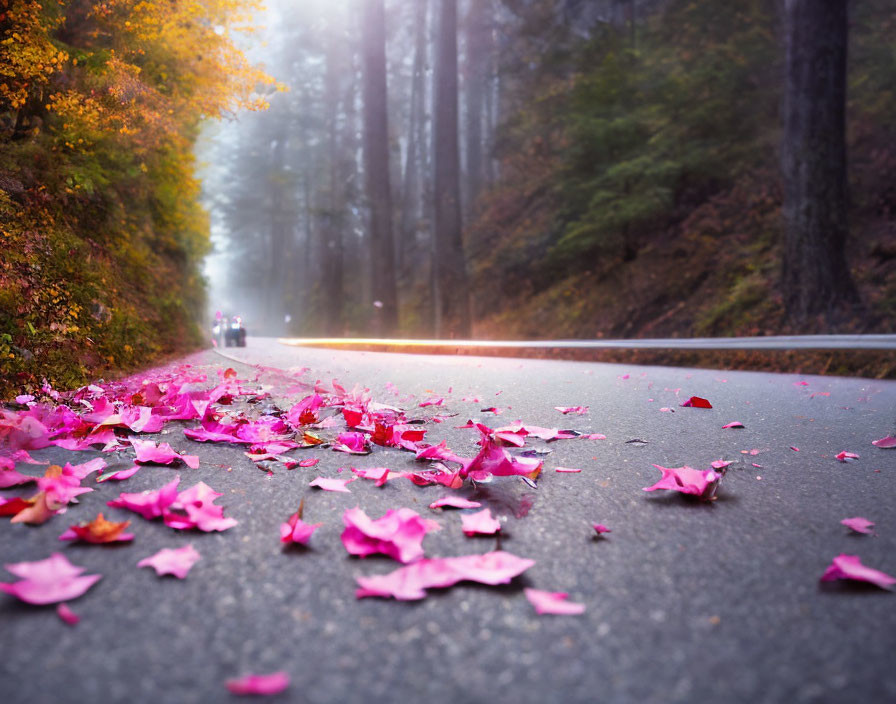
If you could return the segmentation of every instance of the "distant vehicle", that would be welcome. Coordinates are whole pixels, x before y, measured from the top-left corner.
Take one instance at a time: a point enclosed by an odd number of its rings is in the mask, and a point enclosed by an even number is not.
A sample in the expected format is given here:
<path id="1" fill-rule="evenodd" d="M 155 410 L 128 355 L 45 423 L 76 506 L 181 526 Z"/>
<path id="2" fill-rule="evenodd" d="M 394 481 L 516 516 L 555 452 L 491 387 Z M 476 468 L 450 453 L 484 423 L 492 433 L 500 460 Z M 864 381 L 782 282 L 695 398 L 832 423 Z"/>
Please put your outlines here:
<path id="1" fill-rule="evenodd" d="M 224 329 L 224 344 L 228 347 L 233 346 L 242 347 L 246 347 L 246 330 L 242 324 L 242 320 L 240 316 L 234 316 L 228 320 L 225 318 L 223 327 Z"/>

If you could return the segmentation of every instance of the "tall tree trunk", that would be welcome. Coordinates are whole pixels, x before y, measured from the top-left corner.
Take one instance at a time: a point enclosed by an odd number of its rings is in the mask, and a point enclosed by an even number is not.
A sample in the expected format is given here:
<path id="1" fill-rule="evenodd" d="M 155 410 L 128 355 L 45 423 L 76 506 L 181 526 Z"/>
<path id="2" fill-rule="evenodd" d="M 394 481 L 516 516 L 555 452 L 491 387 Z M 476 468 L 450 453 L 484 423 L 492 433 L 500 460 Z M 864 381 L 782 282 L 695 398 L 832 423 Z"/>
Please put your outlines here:
<path id="1" fill-rule="evenodd" d="M 435 67 L 434 152 L 434 278 L 437 290 L 435 304 L 437 336 L 453 338 L 470 337 L 471 327 L 468 282 L 462 242 L 460 186 L 459 182 L 457 46 L 457 0 L 440 0 L 440 18 Z"/>
<path id="2" fill-rule="evenodd" d="M 413 257 L 416 241 L 417 228 L 421 214 L 420 210 L 421 192 L 421 153 L 424 147 L 425 93 L 426 37 L 428 0 L 417 0 L 415 8 L 415 45 L 412 74 L 406 157 L 403 180 L 401 220 L 396 258 L 399 276 L 405 279 L 407 269 Z M 412 281 L 414 277 L 407 277 Z"/>
<path id="3" fill-rule="evenodd" d="M 281 130 L 277 135 L 271 147 L 272 152 L 269 171 L 270 205 L 270 243 L 269 278 L 266 285 L 268 296 L 267 315 L 269 322 L 267 328 L 268 334 L 278 335 L 282 333 L 284 301 L 286 297 L 285 282 L 285 265 L 289 250 L 287 238 L 289 231 L 289 216 L 286 210 L 286 199 L 284 175 L 286 144 L 285 130 Z"/>
<path id="4" fill-rule="evenodd" d="M 845 258 L 845 243 L 848 232 L 847 168 L 845 134 L 846 73 L 848 36 L 847 0 L 787 0 L 785 5 L 786 21 L 786 84 L 782 154 L 785 230 L 782 268 L 784 301 L 788 315 L 794 322 L 804 323 L 811 317 L 822 315 L 829 320 L 838 304 L 857 299 L 856 292 Z"/>
<path id="5" fill-rule="evenodd" d="M 324 326 L 327 335 L 338 336 L 344 334 L 344 241 L 342 215 L 345 205 L 342 195 L 339 153 L 338 115 L 340 108 L 340 68 L 339 62 L 340 38 L 331 26 L 326 58 L 325 91 L 324 102 L 326 113 L 329 117 L 324 160 L 327 170 L 327 176 L 323 191 L 321 213 L 322 229 L 325 245 L 322 252 L 324 277 L 323 288 L 326 301 L 326 318 Z"/>
<path id="6" fill-rule="evenodd" d="M 370 218 L 370 227 L 372 294 L 374 298 L 374 334 L 388 336 L 396 333 L 398 320 L 392 225 L 392 203 L 389 161 L 389 136 L 388 132 L 384 0 L 362 0 L 363 11 L 362 26 L 364 129 L 364 157 L 366 188 Z"/>
<path id="7" fill-rule="evenodd" d="M 483 124 L 484 94 L 487 89 L 488 73 L 488 35 L 489 31 L 488 0 L 471 0 L 465 24 L 466 34 L 465 76 L 466 116 L 465 150 L 466 154 L 465 203 L 468 216 L 474 211 L 476 201 L 481 191 L 483 179 Z"/>

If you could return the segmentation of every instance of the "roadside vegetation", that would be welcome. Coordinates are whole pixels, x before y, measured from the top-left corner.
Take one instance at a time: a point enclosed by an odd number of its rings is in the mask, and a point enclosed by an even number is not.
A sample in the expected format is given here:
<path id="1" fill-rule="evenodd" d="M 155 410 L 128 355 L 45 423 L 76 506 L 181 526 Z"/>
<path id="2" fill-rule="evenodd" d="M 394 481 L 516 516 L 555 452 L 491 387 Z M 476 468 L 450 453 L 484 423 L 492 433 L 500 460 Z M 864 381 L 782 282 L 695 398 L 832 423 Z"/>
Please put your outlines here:
<path id="1" fill-rule="evenodd" d="M 240 0 L 207 0 L 201 3 L 150 3 L 127 0 L 86 1 L 10 0 L 0 12 L 0 368 L 0 395 L 32 390 L 44 380 L 66 388 L 111 371 L 134 368 L 162 356 L 193 348 L 201 341 L 196 323 L 204 305 L 199 265 L 208 248 L 208 218 L 199 205 L 192 148 L 201 119 L 260 104 L 255 89 L 271 80 L 248 64 L 231 37 L 245 23 Z"/>

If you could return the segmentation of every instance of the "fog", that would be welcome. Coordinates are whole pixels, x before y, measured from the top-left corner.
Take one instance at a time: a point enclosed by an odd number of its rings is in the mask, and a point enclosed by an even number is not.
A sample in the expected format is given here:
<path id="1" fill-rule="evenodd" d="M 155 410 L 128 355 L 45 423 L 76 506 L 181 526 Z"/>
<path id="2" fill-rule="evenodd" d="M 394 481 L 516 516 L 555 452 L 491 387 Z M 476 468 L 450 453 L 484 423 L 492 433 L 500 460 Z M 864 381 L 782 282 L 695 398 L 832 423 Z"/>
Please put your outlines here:
<path id="1" fill-rule="evenodd" d="M 582 337 L 752 333 L 758 326 L 795 330 L 819 313 L 827 317 L 812 330 L 832 329 L 847 319 L 829 314 L 855 291 L 843 266 L 828 269 L 836 289 L 797 276 L 822 248 L 831 261 L 844 260 L 843 245 L 778 251 L 780 224 L 781 105 L 798 105 L 786 75 L 785 19 L 773 0 L 739 9 L 726 4 L 644 0 L 270 0 L 244 50 L 284 87 L 269 94 L 267 111 L 242 113 L 206 126 L 198 148 L 205 204 L 210 214 L 213 251 L 206 260 L 210 314 L 242 315 L 250 334 L 436 337 Z M 860 89 L 882 84 L 875 65 L 884 40 L 876 28 L 887 3 L 871 2 L 851 18 L 856 58 L 850 68 Z M 859 166 L 872 158 L 886 102 L 862 102 L 869 138 L 849 146 Z M 757 313 L 727 318 L 709 303 L 716 298 Z M 693 289 L 680 288 L 678 257 L 696 272 Z M 735 277 L 717 275 L 712 265 L 726 251 Z M 746 194 L 767 192 L 770 205 L 762 211 Z M 824 183 L 846 178 L 844 166 L 820 176 Z M 790 304 L 796 288 L 806 303 L 799 311 Z M 791 273 L 779 282 L 780 258 Z M 864 222 L 865 212 L 852 212 L 852 222 Z M 763 298 L 775 301 L 776 308 L 760 307 Z"/>

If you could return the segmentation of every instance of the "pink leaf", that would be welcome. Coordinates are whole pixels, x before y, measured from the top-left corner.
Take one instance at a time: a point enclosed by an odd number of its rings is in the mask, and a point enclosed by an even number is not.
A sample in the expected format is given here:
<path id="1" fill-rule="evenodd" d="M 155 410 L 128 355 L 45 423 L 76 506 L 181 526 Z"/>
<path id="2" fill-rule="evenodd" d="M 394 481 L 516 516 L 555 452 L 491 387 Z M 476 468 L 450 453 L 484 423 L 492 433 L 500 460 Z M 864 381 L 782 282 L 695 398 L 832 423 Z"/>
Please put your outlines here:
<path id="1" fill-rule="evenodd" d="M 722 429 L 745 428 L 744 424 L 738 421 L 734 421 L 723 426 L 722 425 Z"/>
<path id="2" fill-rule="evenodd" d="M 337 442 L 333 444 L 333 449 L 337 451 L 353 454 L 367 454 L 371 451 L 367 445 L 364 433 L 358 432 L 346 432 L 338 435 Z"/>
<path id="3" fill-rule="evenodd" d="M 449 587 L 463 580 L 468 580 L 490 585 L 505 584 L 535 564 L 533 560 L 520 558 L 504 551 L 496 551 L 480 555 L 470 555 L 458 557 L 427 559 L 405 566 L 385 575 L 355 578 L 360 587 L 356 592 L 356 598 L 373 597 L 392 597 L 399 600 L 417 600 L 426 597 L 426 589 Z"/>
<path id="4" fill-rule="evenodd" d="M 80 621 L 80 617 L 70 609 L 66 602 L 58 603 L 56 611 L 61 620 L 70 625 L 75 625 Z"/>
<path id="5" fill-rule="evenodd" d="M 343 520 L 346 527 L 341 536 L 342 542 L 349 554 L 362 557 L 379 553 L 384 554 L 402 563 L 413 562 L 422 558 L 424 554 L 422 543 L 423 539 L 428 532 L 440 529 L 439 523 L 424 518 L 409 508 L 387 511 L 380 519 L 372 520 L 358 507 L 344 511 Z"/>
<path id="6" fill-rule="evenodd" d="M 97 478 L 97 482 L 103 482 L 111 480 L 120 481 L 129 478 L 135 474 L 141 469 L 141 465 L 135 465 L 127 470 L 119 470 L 103 474 Z"/>
<path id="7" fill-rule="evenodd" d="M 309 486 L 319 488 L 323 490 L 336 492 L 351 493 L 349 489 L 345 486 L 356 479 L 356 477 L 345 480 L 329 478 L 319 476 L 309 483 Z"/>
<path id="8" fill-rule="evenodd" d="M 873 534 L 872 528 L 874 527 L 875 523 L 863 517 L 854 517 L 852 518 L 847 518 L 840 521 L 841 524 L 856 532 L 864 534 Z"/>
<path id="9" fill-rule="evenodd" d="M 63 468 L 63 474 L 69 476 L 77 478 L 79 481 L 84 479 L 94 472 L 101 471 L 107 466 L 107 462 L 102 458 L 95 458 L 91 460 L 77 465 L 72 465 L 68 462 Z"/>
<path id="10" fill-rule="evenodd" d="M 136 453 L 135 461 L 139 463 L 148 463 L 168 465 L 180 460 L 187 464 L 190 468 L 198 468 L 199 464 L 199 456 L 187 455 L 182 456 L 172 449 L 168 443 L 161 443 L 157 446 L 151 441 L 144 441 L 131 437 L 130 442 Z"/>
<path id="11" fill-rule="evenodd" d="M 375 481 L 375 486 L 379 487 L 384 485 L 389 479 L 395 476 L 400 476 L 399 473 L 392 472 L 387 468 L 352 468 L 352 472 L 361 478 Z"/>
<path id="12" fill-rule="evenodd" d="M 563 592 L 551 592 L 539 590 L 527 587 L 524 591 L 525 596 L 535 609 L 536 613 L 543 614 L 576 615 L 583 613 L 586 608 L 584 604 L 576 603 L 567 601 L 568 594 Z"/>
<path id="13" fill-rule="evenodd" d="M 226 687 L 231 693 L 239 695 L 274 695 L 283 691 L 290 685 L 290 679 L 287 673 L 281 671 L 269 674 L 248 674 L 242 677 L 226 680 Z"/>
<path id="14" fill-rule="evenodd" d="M 184 579 L 195 564 L 200 558 L 200 554 L 189 544 L 177 549 L 163 549 L 153 555 L 138 562 L 136 567 L 150 567 L 154 568 L 158 576 L 170 574 L 180 579 Z"/>
<path id="15" fill-rule="evenodd" d="M 589 407 L 587 406 L 573 406 L 569 407 L 553 407 L 564 415 L 570 414 L 574 414 L 581 415 L 588 413 Z"/>
<path id="16" fill-rule="evenodd" d="M 223 517 L 223 507 L 214 504 L 215 500 L 223 495 L 203 482 L 198 482 L 196 485 L 185 491 L 178 493 L 176 500 L 163 512 L 163 519 L 166 525 L 179 530 L 196 529 L 204 532 L 223 531 L 237 525 L 237 520 Z"/>
<path id="17" fill-rule="evenodd" d="M 152 519 L 161 516 L 170 505 L 176 501 L 178 494 L 176 489 L 181 478 L 177 477 L 156 491 L 146 491 L 138 493 L 121 493 L 118 498 L 107 502 L 107 506 L 127 509 L 135 512 L 148 519 Z"/>
<path id="18" fill-rule="evenodd" d="M 887 436 L 878 440 L 872 441 L 872 445 L 873 445 L 882 449 L 889 449 L 896 448 L 896 437 L 892 436 Z"/>
<path id="19" fill-rule="evenodd" d="M 450 495 L 438 499 L 428 506 L 433 509 L 443 507 L 450 507 L 462 509 L 473 508 L 477 508 L 481 507 L 481 502 L 472 501 L 456 495 Z"/>
<path id="20" fill-rule="evenodd" d="M 863 565 L 858 556 L 841 554 L 835 558 L 819 580 L 824 581 L 833 581 L 839 579 L 847 579 L 868 582 L 888 591 L 896 582 L 896 578 L 877 570 Z"/>
<path id="21" fill-rule="evenodd" d="M 478 512 L 470 514 L 464 514 L 461 516 L 462 522 L 462 529 L 465 535 L 470 536 L 477 534 L 491 535 L 497 533 L 501 528 L 501 523 L 492 516 L 490 509 L 486 508 Z"/>
<path id="22" fill-rule="evenodd" d="M 493 431 L 485 425 L 475 424 L 481 435 L 480 440 L 481 449 L 477 456 L 465 462 L 461 470 L 461 476 L 468 476 L 474 480 L 482 480 L 489 476 L 514 476 L 521 475 L 536 478 L 541 469 L 542 461 L 523 457 L 514 458 L 507 450 L 500 446 Z"/>
<path id="23" fill-rule="evenodd" d="M 32 476 L 24 475 L 10 468 L 11 469 L 0 469 L 0 488 L 7 488 L 37 481 L 37 478 Z"/>
<path id="24" fill-rule="evenodd" d="M 288 521 L 280 525 L 280 539 L 282 543 L 298 543 L 306 546 L 312 535 L 324 523 L 309 524 L 302 522 L 298 512 L 289 517 Z"/>
<path id="25" fill-rule="evenodd" d="M 47 506 L 52 510 L 56 510 L 70 503 L 79 495 L 93 491 L 93 489 L 80 486 L 80 481 L 77 477 L 64 474 L 57 476 L 44 476 L 37 479 L 39 489 L 45 493 Z"/>
<path id="26" fill-rule="evenodd" d="M 13 583 L 0 583 L 0 590 L 9 593 L 28 603 L 41 605 L 65 601 L 79 597 L 101 578 L 101 575 L 81 575 L 85 568 L 72 565 L 62 553 L 54 553 L 48 559 L 37 561 L 6 564 L 5 569 L 23 579 Z"/>
<path id="27" fill-rule="evenodd" d="M 848 460 L 857 459 L 860 457 L 858 454 L 846 451 L 842 451 L 834 457 L 841 462 L 847 462 Z"/>
<path id="28" fill-rule="evenodd" d="M 682 493 L 696 496 L 704 500 L 712 500 L 722 475 L 713 470 L 699 470 L 686 466 L 678 468 L 667 468 L 654 464 L 653 466 L 662 471 L 662 478 L 655 484 L 642 490 L 647 491 L 653 491 L 662 489 L 673 490 Z"/>

